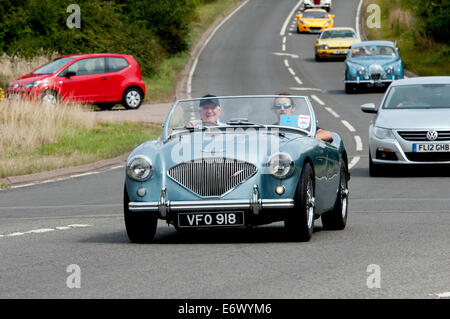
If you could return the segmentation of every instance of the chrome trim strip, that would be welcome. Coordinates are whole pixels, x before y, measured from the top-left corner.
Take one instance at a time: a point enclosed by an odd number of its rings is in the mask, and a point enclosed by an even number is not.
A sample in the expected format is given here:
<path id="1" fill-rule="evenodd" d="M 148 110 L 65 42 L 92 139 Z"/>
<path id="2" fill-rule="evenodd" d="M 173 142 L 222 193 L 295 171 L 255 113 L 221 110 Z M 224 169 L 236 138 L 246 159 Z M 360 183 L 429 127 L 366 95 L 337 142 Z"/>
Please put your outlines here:
<path id="1" fill-rule="evenodd" d="M 170 211 L 201 210 L 209 210 L 252 209 L 252 199 L 242 199 L 240 200 L 214 200 L 192 201 L 167 201 L 166 207 Z M 288 209 L 294 207 L 294 200 L 288 198 L 286 199 L 259 199 L 260 207 L 263 209 Z M 142 211 L 157 212 L 160 208 L 160 202 L 129 202 L 129 210 L 135 212 L 144 212 Z"/>

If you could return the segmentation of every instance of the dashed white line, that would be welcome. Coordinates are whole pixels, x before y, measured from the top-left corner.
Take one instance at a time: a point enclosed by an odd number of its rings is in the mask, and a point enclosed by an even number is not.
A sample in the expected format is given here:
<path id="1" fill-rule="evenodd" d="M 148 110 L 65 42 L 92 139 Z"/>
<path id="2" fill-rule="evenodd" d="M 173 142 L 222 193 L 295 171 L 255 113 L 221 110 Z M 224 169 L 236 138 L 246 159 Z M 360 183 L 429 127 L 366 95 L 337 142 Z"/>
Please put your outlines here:
<path id="1" fill-rule="evenodd" d="M 295 76 L 294 78 L 297 83 L 301 85 L 303 85 L 303 83 L 298 76 Z"/>
<path id="2" fill-rule="evenodd" d="M 356 144 L 356 149 L 357 151 L 361 151 L 363 150 L 363 146 L 362 141 L 360 137 L 360 136 L 357 135 L 355 136 L 354 137 Z"/>
<path id="3" fill-rule="evenodd" d="M 326 104 L 315 95 L 311 95 L 311 98 L 315 100 L 315 101 L 321 105 L 325 105 Z"/>
<path id="4" fill-rule="evenodd" d="M 359 162 L 360 158 L 359 156 L 354 156 L 356 157 L 353 157 L 352 161 L 348 164 L 348 168 L 350 169 L 352 168 Z"/>
<path id="5" fill-rule="evenodd" d="M 73 224 L 65 226 L 60 226 L 53 228 L 48 228 L 34 229 L 29 231 L 21 232 L 15 232 L 3 235 L 4 234 L 0 234 L 0 238 L 5 237 L 13 237 L 22 236 L 28 234 L 40 234 L 54 231 L 59 230 L 68 230 L 73 228 L 77 228 L 92 227 L 92 225 L 82 224 Z"/>
<path id="6" fill-rule="evenodd" d="M 292 68 L 289 67 L 288 70 L 291 74 L 291 75 L 295 76 L 295 73 Z"/>
<path id="7" fill-rule="evenodd" d="M 282 51 L 286 51 L 286 46 L 284 43 L 282 46 Z"/>
<path id="8" fill-rule="evenodd" d="M 289 67 L 289 63 L 287 59 L 284 59 L 284 63 L 286 67 Z"/>
<path id="9" fill-rule="evenodd" d="M 288 56 L 295 59 L 298 59 L 299 57 L 298 55 L 287 53 L 277 52 L 273 52 L 274 55 L 281 56 Z"/>
<path id="10" fill-rule="evenodd" d="M 347 128 L 350 132 L 354 132 L 356 131 L 354 127 L 348 122 L 346 120 L 342 120 L 340 121 L 344 124 L 343 125 L 347 127 Z"/>
<path id="11" fill-rule="evenodd" d="M 286 42 L 286 36 L 283 36 L 282 41 L 283 44 L 287 43 Z"/>
<path id="12" fill-rule="evenodd" d="M 336 118 L 339 118 L 340 117 L 339 114 L 336 113 L 333 109 L 329 107 L 325 107 L 326 110 L 330 113 Z"/>
<path id="13" fill-rule="evenodd" d="M 289 90 L 307 91 L 317 91 L 321 92 L 322 90 L 317 88 L 313 88 L 297 87 L 289 87 Z"/>

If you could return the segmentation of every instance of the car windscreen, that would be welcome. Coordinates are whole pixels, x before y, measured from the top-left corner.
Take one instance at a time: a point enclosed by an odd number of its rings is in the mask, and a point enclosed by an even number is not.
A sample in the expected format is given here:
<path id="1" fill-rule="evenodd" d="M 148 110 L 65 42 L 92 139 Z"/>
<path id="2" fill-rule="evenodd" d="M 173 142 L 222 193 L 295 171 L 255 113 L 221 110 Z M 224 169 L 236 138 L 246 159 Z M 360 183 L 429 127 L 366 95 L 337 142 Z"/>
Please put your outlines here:
<path id="1" fill-rule="evenodd" d="M 73 60 L 73 58 L 69 58 L 68 57 L 64 58 L 59 58 L 52 61 L 34 71 L 32 74 L 38 75 L 39 74 L 53 74 L 69 62 Z"/>
<path id="2" fill-rule="evenodd" d="M 312 11 L 310 12 L 306 12 L 304 13 L 302 18 L 309 19 L 324 19 L 328 17 L 327 13 L 319 11 Z"/>
<path id="3" fill-rule="evenodd" d="M 351 53 L 351 57 L 365 57 L 382 56 L 395 57 L 396 53 L 394 48 L 390 46 L 376 45 L 370 45 L 366 46 L 359 46 L 352 49 Z"/>
<path id="4" fill-rule="evenodd" d="M 356 34 L 353 31 L 349 30 L 331 30 L 329 31 L 325 31 L 321 33 L 320 39 L 337 38 L 356 38 Z"/>
<path id="5" fill-rule="evenodd" d="M 220 127 L 269 126 L 285 127 L 290 130 L 295 130 L 304 134 L 311 134 L 315 119 L 311 105 L 305 96 L 273 96 L 241 97 L 212 97 L 177 101 L 169 114 L 167 121 L 166 133 L 169 135 L 175 130 L 181 130 L 189 128 Z"/>
<path id="6" fill-rule="evenodd" d="M 382 108 L 389 109 L 407 109 L 430 108 L 450 108 L 450 84 L 419 84 L 415 85 L 408 85 L 391 87 L 385 102 Z"/>

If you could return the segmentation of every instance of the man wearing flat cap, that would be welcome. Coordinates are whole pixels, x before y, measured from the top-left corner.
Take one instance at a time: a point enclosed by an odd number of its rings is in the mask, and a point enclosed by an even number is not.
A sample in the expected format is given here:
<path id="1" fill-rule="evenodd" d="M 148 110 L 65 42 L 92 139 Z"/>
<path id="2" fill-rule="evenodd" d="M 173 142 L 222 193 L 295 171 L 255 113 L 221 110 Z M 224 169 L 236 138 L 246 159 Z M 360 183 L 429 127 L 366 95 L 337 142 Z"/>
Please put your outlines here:
<path id="1" fill-rule="evenodd" d="M 221 126 L 224 124 L 217 121 L 221 113 L 221 108 L 219 104 L 219 100 L 217 99 L 215 95 L 208 94 L 203 96 L 199 104 L 199 111 L 201 122 L 191 122 L 190 124 L 193 126 L 201 124 L 207 126 Z"/>

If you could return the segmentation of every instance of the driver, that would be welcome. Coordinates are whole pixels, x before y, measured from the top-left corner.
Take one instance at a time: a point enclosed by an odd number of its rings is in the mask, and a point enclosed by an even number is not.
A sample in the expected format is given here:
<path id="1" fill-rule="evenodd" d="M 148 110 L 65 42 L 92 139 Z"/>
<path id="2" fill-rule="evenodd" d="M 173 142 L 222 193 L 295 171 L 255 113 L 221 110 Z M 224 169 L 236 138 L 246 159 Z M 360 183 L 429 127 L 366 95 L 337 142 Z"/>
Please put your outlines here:
<path id="1" fill-rule="evenodd" d="M 192 121 L 187 125 L 190 126 L 202 125 L 205 126 L 222 126 L 226 125 L 218 120 L 221 114 L 221 109 L 219 101 L 215 95 L 210 94 L 206 94 L 201 98 L 207 98 L 209 99 L 204 99 L 200 101 L 199 106 L 199 113 L 201 120 Z"/>
<path id="2" fill-rule="evenodd" d="M 277 94 L 283 97 L 277 97 L 274 101 L 272 108 L 278 116 L 278 122 L 274 125 L 280 125 L 282 115 L 290 115 L 295 110 L 295 106 L 293 100 L 289 96 L 292 94 L 285 92 Z M 323 141 L 328 142 L 332 142 L 333 138 L 331 132 L 327 130 L 317 127 L 316 134 L 316 138 Z"/>

